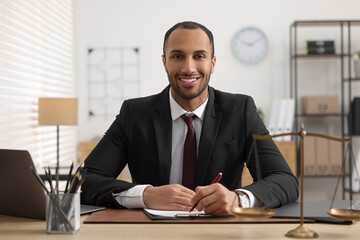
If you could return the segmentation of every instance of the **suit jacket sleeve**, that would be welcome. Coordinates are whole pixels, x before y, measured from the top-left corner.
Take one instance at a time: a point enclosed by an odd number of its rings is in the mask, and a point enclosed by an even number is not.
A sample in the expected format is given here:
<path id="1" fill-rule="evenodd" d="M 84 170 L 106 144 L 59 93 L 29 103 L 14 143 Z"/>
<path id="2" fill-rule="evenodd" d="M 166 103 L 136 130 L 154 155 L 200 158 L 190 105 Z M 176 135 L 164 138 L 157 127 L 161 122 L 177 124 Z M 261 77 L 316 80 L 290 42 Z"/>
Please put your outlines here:
<path id="1" fill-rule="evenodd" d="M 245 139 L 247 155 L 245 156 L 250 156 L 247 166 L 254 180 L 253 184 L 252 184 L 243 188 L 250 191 L 269 208 L 278 207 L 294 201 L 298 198 L 298 183 L 297 179 L 293 174 L 285 160 L 272 139 L 266 140 L 257 140 L 256 142 L 260 165 L 261 176 L 259 180 L 256 169 L 256 165 L 254 152 L 251 153 L 250 150 L 253 140 L 252 134 L 265 135 L 269 134 L 269 133 L 263 123 L 256 111 L 256 107 L 251 97 L 248 97 L 245 112 L 245 125 L 246 139 Z"/>
<path id="2" fill-rule="evenodd" d="M 95 205 L 99 205 L 107 207 L 121 207 L 111 194 L 121 192 L 135 186 L 135 184 L 116 179 L 127 163 L 126 159 L 127 131 L 127 116 L 128 106 L 126 101 L 125 101 L 119 114 L 104 136 L 85 161 L 85 167 L 87 170 L 86 178 L 82 186 L 81 202 L 85 204 Z"/>

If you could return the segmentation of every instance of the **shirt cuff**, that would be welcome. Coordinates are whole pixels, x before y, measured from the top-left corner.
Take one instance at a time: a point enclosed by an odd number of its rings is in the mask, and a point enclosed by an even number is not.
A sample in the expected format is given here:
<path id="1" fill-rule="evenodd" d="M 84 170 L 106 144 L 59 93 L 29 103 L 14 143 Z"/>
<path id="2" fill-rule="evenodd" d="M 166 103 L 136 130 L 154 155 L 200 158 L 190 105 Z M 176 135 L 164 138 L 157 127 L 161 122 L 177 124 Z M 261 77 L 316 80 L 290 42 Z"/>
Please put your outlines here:
<path id="1" fill-rule="evenodd" d="M 257 207 L 261 207 L 263 205 L 260 200 L 257 199 L 250 191 L 243 189 L 236 189 L 235 192 L 241 196 L 243 196 L 247 198 L 248 198 L 249 202 L 249 208 Z"/>
<path id="2" fill-rule="evenodd" d="M 129 209 L 138 208 L 145 208 L 145 205 L 143 199 L 143 191 L 144 191 L 146 187 L 150 186 L 152 185 L 137 185 L 125 191 L 115 194 L 112 196 L 116 198 L 115 199 L 120 205 L 125 207 Z"/>

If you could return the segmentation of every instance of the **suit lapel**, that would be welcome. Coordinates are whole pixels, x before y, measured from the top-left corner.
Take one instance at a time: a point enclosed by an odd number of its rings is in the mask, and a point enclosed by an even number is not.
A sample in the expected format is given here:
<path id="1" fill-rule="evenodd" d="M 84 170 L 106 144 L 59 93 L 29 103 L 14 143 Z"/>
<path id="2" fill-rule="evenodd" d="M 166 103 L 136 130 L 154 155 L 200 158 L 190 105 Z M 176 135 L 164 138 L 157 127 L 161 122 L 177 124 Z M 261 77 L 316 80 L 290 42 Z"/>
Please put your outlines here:
<path id="1" fill-rule="evenodd" d="M 159 184 L 162 185 L 169 184 L 171 163 L 172 136 L 172 122 L 170 110 L 169 99 L 169 87 L 167 87 L 159 96 L 158 102 L 156 104 L 154 109 L 153 118 L 157 148 L 159 163 Z"/>
<path id="2" fill-rule="evenodd" d="M 209 98 L 207 106 L 205 112 L 203 124 L 200 139 L 198 157 L 197 170 L 196 185 L 205 185 L 210 184 L 204 182 L 205 177 L 210 159 L 217 136 L 221 120 L 222 112 L 216 112 L 215 107 L 215 97 L 214 90 L 209 87 Z"/>

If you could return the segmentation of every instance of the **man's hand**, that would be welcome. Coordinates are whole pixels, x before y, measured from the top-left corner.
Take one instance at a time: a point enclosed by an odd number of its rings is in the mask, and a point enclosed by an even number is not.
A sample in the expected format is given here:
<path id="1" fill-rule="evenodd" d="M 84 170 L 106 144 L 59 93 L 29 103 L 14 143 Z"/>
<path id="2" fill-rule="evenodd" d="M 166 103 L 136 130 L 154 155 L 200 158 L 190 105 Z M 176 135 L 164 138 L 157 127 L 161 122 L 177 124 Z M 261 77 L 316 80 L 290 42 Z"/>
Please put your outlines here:
<path id="1" fill-rule="evenodd" d="M 146 187 L 143 193 L 143 197 L 144 203 L 147 208 L 163 210 L 170 210 L 189 211 L 192 206 L 190 202 L 195 194 L 195 192 L 181 185 L 177 184 L 170 184 L 172 185 L 167 185 L 156 187 Z"/>
<path id="2" fill-rule="evenodd" d="M 239 197 L 237 193 L 230 191 L 221 184 L 220 183 L 216 183 L 211 185 L 205 186 L 200 186 L 195 189 L 196 195 L 191 199 L 191 204 L 194 205 L 197 203 L 197 207 L 196 208 L 200 211 L 204 209 L 205 213 L 219 216 L 226 216 L 232 214 L 231 209 L 238 206 L 239 201 Z"/>

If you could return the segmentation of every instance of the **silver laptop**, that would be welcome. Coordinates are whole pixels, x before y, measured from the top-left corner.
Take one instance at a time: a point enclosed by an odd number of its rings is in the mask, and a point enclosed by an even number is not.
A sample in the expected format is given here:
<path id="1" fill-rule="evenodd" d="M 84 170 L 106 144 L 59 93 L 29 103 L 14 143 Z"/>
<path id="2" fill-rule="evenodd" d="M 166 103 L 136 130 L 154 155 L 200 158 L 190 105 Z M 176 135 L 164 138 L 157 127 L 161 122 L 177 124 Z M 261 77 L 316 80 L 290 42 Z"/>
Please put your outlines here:
<path id="1" fill-rule="evenodd" d="M 0 149 L 0 214 L 7 215 L 40 219 L 45 219 L 46 215 L 46 201 L 45 192 L 38 181 L 33 174 L 30 168 L 35 168 L 31 157 L 28 151 L 24 150 L 8 150 Z M 104 209 L 104 207 L 85 205 L 81 205 L 81 214 L 88 213 Z"/>

